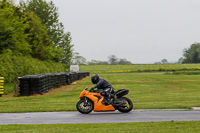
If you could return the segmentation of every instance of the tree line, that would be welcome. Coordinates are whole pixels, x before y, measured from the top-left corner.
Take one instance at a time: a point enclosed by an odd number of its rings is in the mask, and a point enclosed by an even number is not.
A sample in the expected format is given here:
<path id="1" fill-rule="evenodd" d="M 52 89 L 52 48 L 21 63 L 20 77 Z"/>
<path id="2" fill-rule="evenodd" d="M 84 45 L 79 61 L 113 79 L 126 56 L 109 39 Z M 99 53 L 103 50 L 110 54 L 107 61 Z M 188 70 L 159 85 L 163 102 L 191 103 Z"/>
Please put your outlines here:
<path id="1" fill-rule="evenodd" d="M 168 60 L 166 59 L 162 59 L 161 61 L 153 63 L 156 64 L 176 64 L 193 63 L 200 63 L 200 43 L 196 43 L 198 42 L 191 44 L 189 48 L 184 48 L 183 51 L 183 57 L 181 57 L 175 62 L 168 62 Z M 116 55 L 111 55 L 108 57 L 108 61 L 104 61 L 96 60 L 87 61 L 84 57 L 79 55 L 79 53 L 76 53 L 74 57 L 72 62 L 73 64 L 86 65 L 107 65 L 112 64 L 110 65 L 123 64 L 133 64 L 133 63 L 124 58 L 121 59 L 115 56 Z"/>
<path id="2" fill-rule="evenodd" d="M 45 0 L 33 0 L 21 1 L 19 6 L 7 1 L 8 0 L 4 0 L 0 2 L 0 54 L 11 53 L 16 56 L 31 56 L 32 58 L 36 58 L 42 60 L 42 61 L 49 60 L 56 62 L 60 62 L 66 64 L 66 67 L 69 67 L 72 59 L 73 51 L 73 44 L 71 44 L 72 39 L 70 32 L 65 33 L 63 24 L 59 20 L 58 8 L 54 5 L 52 1 L 47 3 Z"/>
<path id="3" fill-rule="evenodd" d="M 174 62 L 170 62 L 166 59 L 162 59 L 160 62 L 156 62 L 153 64 L 182 64 L 184 59 L 185 58 L 181 57 L 177 60 L 179 61 Z"/>
<path id="4" fill-rule="evenodd" d="M 183 57 L 180 57 L 177 62 L 173 62 L 176 64 L 193 63 L 200 63 L 200 43 L 194 42 L 196 43 L 191 44 L 189 48 L 184 48 L 183 51 Z M 173 63 L 169 63 L 167 59 L 163 59 L 159 62 L 155 62 L 154 64 L 171 64 Z"/>
<path id="5" fill-rule="evenodd" d="M 123 58 L 119 58 L 115 55 L 112 55 L 108 56 L 108 61 L 104 61 L 96 60 L 92 59 L 91 61 L 87 61 L 85 57 L 84 59 L 84 57 L 79 55 L 79 53 L 75 53 L 75 56 L 74 56 L 72 64 L 85 65 L 110 65 L 108 64 L 112 65 L 116 65 L 119 64 L 123 65 L 128 64 L 132 64 L 132 62 L 127 60 L 128 59 Z"/>

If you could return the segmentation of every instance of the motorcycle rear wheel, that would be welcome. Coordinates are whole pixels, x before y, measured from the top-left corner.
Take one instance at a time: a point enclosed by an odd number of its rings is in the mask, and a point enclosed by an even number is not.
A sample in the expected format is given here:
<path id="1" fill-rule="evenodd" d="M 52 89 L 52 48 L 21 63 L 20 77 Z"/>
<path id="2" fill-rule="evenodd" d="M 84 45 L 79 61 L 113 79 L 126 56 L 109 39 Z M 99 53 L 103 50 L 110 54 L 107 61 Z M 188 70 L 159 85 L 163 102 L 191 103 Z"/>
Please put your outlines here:
<path id="1" fill-rule="evenodd" d="M 133 103 L 132 102 L 129 98 L 125 97 L 121 97 L 119 100 L 119 101 L 123 101 L 124 103 L 124 104 L 117 107 L 117 111 L 118 110 L 123 113 L 127 113 L 131 111 L 133 107 Z"/>
<path id="2" fill-rule="evenodd" d="M 93 109 L 94 107 L 93 103 L 89 100 L 86 102 L 88 102 L 86 106 L 84 106 L 84 100 L 80 100 L 76 105 L 77 110 L 81 113 L 85 114 L 89 114 Z"/>

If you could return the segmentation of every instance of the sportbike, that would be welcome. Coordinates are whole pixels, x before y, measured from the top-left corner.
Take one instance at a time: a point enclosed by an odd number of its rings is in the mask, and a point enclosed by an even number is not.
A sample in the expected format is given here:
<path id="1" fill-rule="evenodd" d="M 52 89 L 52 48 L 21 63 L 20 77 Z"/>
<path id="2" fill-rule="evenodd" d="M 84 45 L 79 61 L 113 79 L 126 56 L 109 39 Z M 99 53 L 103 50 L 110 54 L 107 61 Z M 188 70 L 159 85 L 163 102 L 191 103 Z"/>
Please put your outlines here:
<path id="1" fill-rule="evenodd" d="M 81 93 L 79 97 L 80 99 L 76 105 L 77 110 L 81 113 L 86 114 L 90 113 L 92 111 L 113 111 L 117 110 L 123 113 L 126 113 L 131 111 L 133 107 L 133 105 L 132 101 L 128 98 L 123 96 L 128 94 L 129 92 L 129 90 L 127 89 L 120 89 L 115 92 L 111 94 L 111 103 L 109 104 L 108 105 L 105 96 L 101 95 L 102 93 L 101 94 L 96 91 L 89 90 L 88 91 L 89 87 L 86 87 Z"/>

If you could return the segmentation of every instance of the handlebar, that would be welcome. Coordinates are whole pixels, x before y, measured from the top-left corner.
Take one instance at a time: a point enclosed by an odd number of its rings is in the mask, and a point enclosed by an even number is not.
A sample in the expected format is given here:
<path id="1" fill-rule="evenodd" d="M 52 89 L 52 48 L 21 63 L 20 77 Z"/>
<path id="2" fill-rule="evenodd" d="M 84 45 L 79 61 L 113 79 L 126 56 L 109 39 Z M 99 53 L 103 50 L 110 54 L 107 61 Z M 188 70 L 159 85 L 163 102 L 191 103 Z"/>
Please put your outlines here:
<path id="1" fill-rule="evenodd" d="M 88 90 L 89 92 L 95 92 L 95 90 L 94 89 L 91 90 L 91 89 L 89 89 L 90 87 L 86 87 L 85 90 Z M 88 89 L 89 89 L 89 90 Z"/>

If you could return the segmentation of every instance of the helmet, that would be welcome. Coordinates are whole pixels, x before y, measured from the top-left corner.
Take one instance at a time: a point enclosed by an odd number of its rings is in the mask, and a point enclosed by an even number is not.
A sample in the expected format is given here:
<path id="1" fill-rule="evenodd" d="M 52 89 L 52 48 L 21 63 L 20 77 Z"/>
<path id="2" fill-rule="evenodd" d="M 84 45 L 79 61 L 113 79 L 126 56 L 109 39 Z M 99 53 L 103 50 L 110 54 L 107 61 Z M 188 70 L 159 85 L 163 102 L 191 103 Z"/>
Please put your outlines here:
<path id="1" fill-rule="evenodd" d="M 100 78 L 101 77 L 97 74 L 96 74 L 92 76 L 91 79 L 91 80 L 93 84 L 97 84 Z"/>

